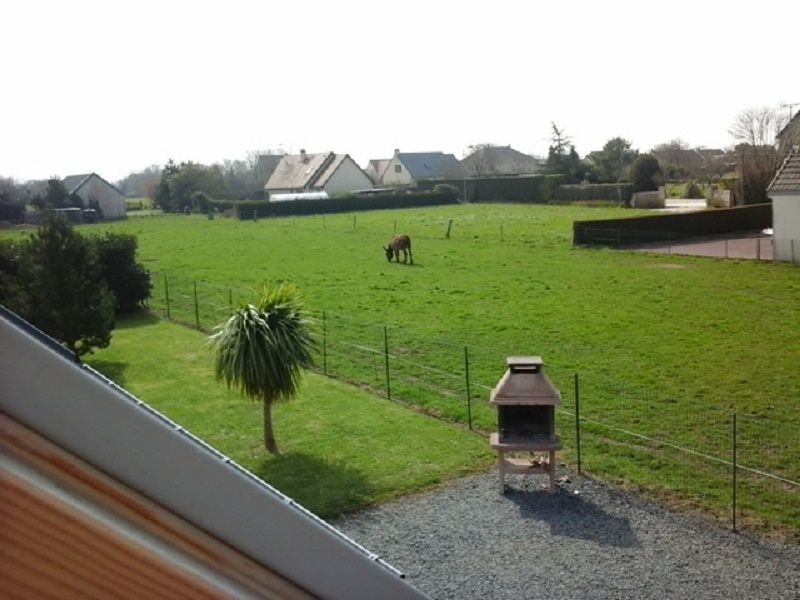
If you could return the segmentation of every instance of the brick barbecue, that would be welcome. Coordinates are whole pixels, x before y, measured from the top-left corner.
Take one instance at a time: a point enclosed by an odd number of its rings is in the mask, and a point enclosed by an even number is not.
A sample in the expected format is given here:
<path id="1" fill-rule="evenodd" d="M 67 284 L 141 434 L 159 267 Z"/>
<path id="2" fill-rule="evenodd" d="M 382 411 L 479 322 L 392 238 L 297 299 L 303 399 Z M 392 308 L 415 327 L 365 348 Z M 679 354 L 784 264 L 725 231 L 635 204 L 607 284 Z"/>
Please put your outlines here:
<path id="1" fill-rule="evenodd" d="M 490 446 L 497 451 L 501 493 L 505 492 L 505 477 L 506 473 L 525 474 L 549 474 L 549 492 L 555 492 L 555 452 L 561 448 L 560 438 L 555 434 L 555 407 L 561 402 L 561 395 L 543 372 L 543 362 L 540 356 L 513 356 L 507 358 L 507 369 L 490 394 L 490 403 L 498 409 L 498 432 L 490 434 Z M 548 460 L 542 459 L 507 457 L 506 454 L 522 453 L 547 452 Z"/>

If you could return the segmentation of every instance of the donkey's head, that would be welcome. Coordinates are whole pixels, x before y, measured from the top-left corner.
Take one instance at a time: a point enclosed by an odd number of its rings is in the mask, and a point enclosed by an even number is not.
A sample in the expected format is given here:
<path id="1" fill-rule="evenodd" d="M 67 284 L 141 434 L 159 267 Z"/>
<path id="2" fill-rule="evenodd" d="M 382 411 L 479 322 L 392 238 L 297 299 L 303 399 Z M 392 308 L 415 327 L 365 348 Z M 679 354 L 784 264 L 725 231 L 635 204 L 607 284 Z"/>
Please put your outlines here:
<path id="1" fill-rule="evenodd" d="M 392 246 L 387 247 L 382 247 L 385 252 L 388 261 L 391 261 L 393 257 L 393 251 L 391 247 Z"/>

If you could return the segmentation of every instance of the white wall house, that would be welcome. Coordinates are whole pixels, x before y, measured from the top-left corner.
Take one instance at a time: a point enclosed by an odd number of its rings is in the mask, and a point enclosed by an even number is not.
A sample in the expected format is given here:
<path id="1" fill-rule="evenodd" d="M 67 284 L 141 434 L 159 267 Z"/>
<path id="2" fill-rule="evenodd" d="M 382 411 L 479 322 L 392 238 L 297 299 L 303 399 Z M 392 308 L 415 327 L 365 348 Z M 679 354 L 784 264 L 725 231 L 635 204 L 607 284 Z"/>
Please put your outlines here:
<path id="1" fill-rule="evenodd" d="M 112 184 L 95 173 L 90 174 L 72 175 L 64 178 L 63 183 L 69 194 L 73 194 L 80 198 L 84 208 L 92 208 L 95 202 L 100 209 L 104 219 L 120 219 L 126 217 L 125 195 Z"/>
<path id="2" fill-rule="evenodd" d="M 800 146 L 795 146 L 789 154 L 770 185 L 768 189 L 768 194 L 773 202 L 773 254 L 775 260 L 783 261 L 800 262 Z"/>
<path id="3" fill-rule="evenodd" d="M 312 192 L 327 192 L 328 196 L 373 188 L 373 182 L 348 154 L 325 153 L 311 154 L 301 151 L 300 155 L 284 155 L 267 182 L 264 189 L 272 195 L 277 194 Z"/>

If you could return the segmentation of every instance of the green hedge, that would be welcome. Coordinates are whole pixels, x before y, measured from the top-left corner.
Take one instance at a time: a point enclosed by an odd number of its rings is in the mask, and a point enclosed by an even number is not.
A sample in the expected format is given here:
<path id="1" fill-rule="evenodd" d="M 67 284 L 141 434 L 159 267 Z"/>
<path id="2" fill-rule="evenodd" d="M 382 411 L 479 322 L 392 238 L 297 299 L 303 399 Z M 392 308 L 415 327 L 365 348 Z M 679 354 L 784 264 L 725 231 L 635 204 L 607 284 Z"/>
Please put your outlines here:
<path id="1" fill-rule="evenodd" d="M 614 202 L 624 205 L 629 205 L 633 191 L 633 185 L 629 183 L 613 184 L 581 184 L 561 185 L 556 188 L 553 203 L 572 203 L 570 202 L 601 200 Z"/>
<path id="2" fill-rule="evenodd" d="M 441 185 L 451 185 L 457 189 L 460 196 L 466 196 L 466 202 L 484 203 L 499 202 L 528 203 L 550 203 L 553 199 L 556 188 L 562 179 L 561 175 L 537 175 L 529 176 L 514 176 L 484 177 L 462 180 L 434 180 L 419 182 L 420 189 L 431 189 Z"/>
<path id="3" fill-rule="evenodd" d="M 431 193 L 417 192 L 409 193 L 342 196 L 326 199 L 304 199 L 276 202 L 260 200 L 230 201 L 212 201 L 210 205 L 221 211 L 233 209 L 239 219 L 251 219 L 255 216 L 264 218 L 271 217 L 338 213 L 371 210 L 457 204 L 459 199 L 455 193 Z"/>

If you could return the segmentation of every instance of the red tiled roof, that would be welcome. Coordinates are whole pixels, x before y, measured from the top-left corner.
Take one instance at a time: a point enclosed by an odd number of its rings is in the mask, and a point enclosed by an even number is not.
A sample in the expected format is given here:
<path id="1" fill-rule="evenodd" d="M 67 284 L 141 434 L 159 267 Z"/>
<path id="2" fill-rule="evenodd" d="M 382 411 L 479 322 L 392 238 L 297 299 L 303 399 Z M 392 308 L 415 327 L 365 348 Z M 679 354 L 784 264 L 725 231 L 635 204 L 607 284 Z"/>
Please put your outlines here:
<path id="1" fill-rule="evenodd" d="M 769 192 L 783 192 L 796 191 L 800 192 L 800 148 L 795 147 L 786 158 L 783 164 L 778 171 L 768 189 Z"/>

